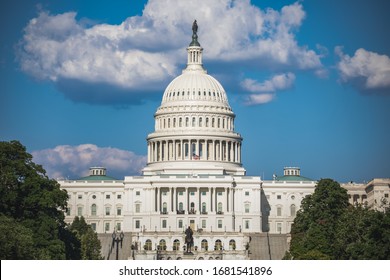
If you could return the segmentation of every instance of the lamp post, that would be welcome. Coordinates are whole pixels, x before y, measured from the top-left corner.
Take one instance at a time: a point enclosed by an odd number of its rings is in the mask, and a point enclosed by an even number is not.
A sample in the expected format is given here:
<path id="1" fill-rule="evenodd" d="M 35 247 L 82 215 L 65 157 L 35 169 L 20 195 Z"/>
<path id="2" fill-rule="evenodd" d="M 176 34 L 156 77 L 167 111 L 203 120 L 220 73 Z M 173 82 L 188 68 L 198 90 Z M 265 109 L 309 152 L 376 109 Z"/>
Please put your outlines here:
<path id="1" fill-rule="evenodd" d="M 118 246 L 119 241 L 122 249 L 122 247 L 124 236 L 124 234 L 122 230 L 120 234 L 118 234 L 115 230 L 112 234 L 112 244 L 113 246 L 115 242 L 116 244 L 116 260 L 118 260 L 119 244 Z"/>

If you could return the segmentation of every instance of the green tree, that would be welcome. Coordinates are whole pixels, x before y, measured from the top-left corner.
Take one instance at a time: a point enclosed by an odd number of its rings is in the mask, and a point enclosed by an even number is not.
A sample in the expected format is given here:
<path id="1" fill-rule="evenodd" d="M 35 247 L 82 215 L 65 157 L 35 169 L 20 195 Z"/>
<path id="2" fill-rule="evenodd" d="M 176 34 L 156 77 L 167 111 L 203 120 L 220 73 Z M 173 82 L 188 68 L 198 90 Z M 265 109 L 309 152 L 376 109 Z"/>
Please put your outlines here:
<path id="1" fill-rule="evenodd" d="M 0 212 L 5 222 L 1 235 L 1 239 L 14 239 L 14 246 L 6 248 L 3 242 L 0 243 L 0 254 L 6 258 L 43 259 L 63 259 L 67 257 L 66 247 L 61 237 L 60 231 L 66 230 L 64 220 L 64 212 L 67 202 L 67 195 L 66 191 L 60 189 L 59 184 L 54 180 L 48 178 L 45 171 L 41 166 L 34 163 L 30 154 L 26 152 L 26 148 L 18 141 L 13 141 L 9 142 L 0 142 Z M 16 235 L 9 235 L 5 236 L 6 232 L 11 232 L 17 229 L 20 233 Z M 14 221 L 14 225 L 11 225 L 10 221 Z M 24 242 L 15 242 L 20 239 Z M 26 246 L 26 251 L 21 247 Z M 30 247 L 32 239 L 33 243 Z"/>
<path id="2" fill-rule="evenodd" d="M 99 260 L 103 259 L 100 252 L 101 250 L 101 245 L 100 241 L 97 236 L 97 233 L 92 230 L 93 229 L 89 227 L 84 235 L 82 235 L 81 240 L 81 253 L 82 259 L 87 260 Z"/>
<path id="3" fill-rule="evenodd" d="M 313 194 L 306 197 L 302 200 L 301 208 L 298 212 L 293 224 L 291 232 L 292 237 L 290 245 L 290 256 L 295 259 L 332 259 L 336 255 L 337 249 L 334 243 L 336 235 L 337 222 L 340 216 L 342 215 L 349 205 L 347 191 L 341 187 L 338 183 L 330 179 L 321 179 L 318 183 Z"/>
<path id="4" fill-rule="evenodd" d="M 97 235 L 93 230 L 90 225 L 87 224 L 83 216 L 80 217 L 76 216 L 70 226 L 70 230 L 76 235 L 81 245 L 80 258 L 86 260 L 99 260 L 103 258 L 100 253 L 101 249 L 101 243 Z"/>
<path id="5" fill-rule="evenodd" d="M 346 190 L 340 187 L 338 183 L 329 179 L 324 179 L 319 181 L 313 194 L 308 196 L 302 200 L 301 208 L 298 212 L 291 230 L 291 236 L 290 251 L 286 253 L 284 259 L 365 259 L 373 259 L 377 260 L 382 259 L 390 259 L 390 211 L 381 212 L 367 209 L 361 206 L 353 206 L 348 204 L 348 199 Z"/>
<path id="6" fill-rule="evenodd" d="M 356 207 L 350 206 L 339 219 L 337 232 L 335 242 L 338 248 L 338 257 L 341 259 L 354 259 L 373 260 L 390 259 L 390 212 L 381 212 L 364 208 L 360 206 Z"/>
<path id="7" fill-rule="evenodd" d="M 0 259 L 4 260 L 7 259 L 30 259 L 35 255 L 34 241 L 32 237 L 33 235 L 32 231 L 20 224 L 16 223 L 14 219 L 7 217 L 0 213 L 0 242 L 1 246 L 0 255 Z"/>

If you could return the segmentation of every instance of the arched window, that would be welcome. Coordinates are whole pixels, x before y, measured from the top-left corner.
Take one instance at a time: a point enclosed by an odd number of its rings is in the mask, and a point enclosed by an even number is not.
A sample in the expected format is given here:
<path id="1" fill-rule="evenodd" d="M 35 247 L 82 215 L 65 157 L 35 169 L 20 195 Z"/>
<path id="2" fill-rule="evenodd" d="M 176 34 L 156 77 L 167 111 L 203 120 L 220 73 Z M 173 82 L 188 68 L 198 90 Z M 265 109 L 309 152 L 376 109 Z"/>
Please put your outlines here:
<path id="1" fill-rule="evenodd" d="M 152 241 L 149 239 L 147 239 L 145 243 L 144 248 L 146 250 L 152 250 Z"/>
<path id="2" fill-rule="evenodd" d="M 296 213 L 296 207 L 293 203 L 290 207 L 290 215 L 291 217 L 295 217 Z"/>
<path id="3" fill-rule="evenodd" d="M 168 119 L 168 128 L 170 128 L 170 119 Z"/>
<path id="4" fill-rule="evenodd" d="M 200 117 L 199 120 L 199 127 L 202 127 L 202 117 Z"/>
<path id="5" fill-rule="evenodd" d="M 179 121 L 179 127 L 182 127 L 182 118 L 180 116 Z"/>
<path id="6" fill-rule="evenodd" d="M 173 250 L 175 251 L 180 250 L 180 241 L 177 239 L 175 239 L 173 243 Z"/>
<path id="7" fill-rule="evenodd" d="M 166 121 L 167 120 L 163 119 L 163 127 L 164 129 L 166 125 Z"/>
<path id="8" fill-rule="evenodd" d="M 92 204 L 91 207 L 91 214 L 92 216 L 96 216 L 97 214 L 97 208 L 96 204 Z"/>
<path id="9" fill-rule="evenodd" d="M 245 205 L 245 213 L 249 213 L 250 211 L 250 203 L 245 203 L 244 207 Z"/>
<path id="10" fill-rule="evenodd" d="M 202 204 L 202 213 L 205 213 L 203 214 L 207 213 L 206 210 L 206 204 L 204 201 Z"/>
<path id="11" fill-rule="evenodd" d="M 217 127 L 218 128 L 220 128 L 220 118 L 218 118 Z"/>
<path id="12" fill-rule="evenodd" d="M 186 122 L 185 126 L 188 127 L 189 125 L 189 119 L 190 118 L 186 117 Z"/>
<path id="13" fill-rule="evenodd" d="M 176 118 L 174 118 L 173 121 L 173 126 L 175 129 L 176 125 Z"/>
<path id="14" fill-rule="evenodd" d="M 194 212 L 195 211 L 194 206 L 195 208 L 195 203 L 193 202 L 191 202 L 190 207 L 192 212 Z"/>
<path id="15" fill-rule="evenodd" d="M 221 250 L 222 248 L 222 244 L 221 239 L 220 241 L 219 239 L 215 241 L 215 250 Z"/>
<path id="16" fill-rule="evenodd" d="M 214 129 L 215 125 L 215 118 L 212 118 L 212 126 Z"/>
<path id="17" fill-rule="evenodd" d="M 163 239 L 161 239 L 159 243 L 160 249 L 161 250 L 166 250 L 166 241 Z"/>
<path id="18" fill-rule="evenodd" d="M 206 118 L 206 127 L 210 126 L 209 125 L 209 118 Z"/>
<path id="19" fill-rule="evenodd" d="M 204 238 L 201 242 L 201 250 L 203 250 L 207 251 L 208 249 L 208 241 L 205 239 Z"/>
<path id="20" fill-rule="evenodd" d="M 194 127 L 196 123 L 196 119 L 194 116 L 192 119 L 192 127 Z"/>
<path id="21" fill-rule="evenodd" d="M 234 241 L 233 239 L 229 241 L 229 249 L 231 250 L 235 250 L 236 248 L 236 244 L 235 239 Z"/>

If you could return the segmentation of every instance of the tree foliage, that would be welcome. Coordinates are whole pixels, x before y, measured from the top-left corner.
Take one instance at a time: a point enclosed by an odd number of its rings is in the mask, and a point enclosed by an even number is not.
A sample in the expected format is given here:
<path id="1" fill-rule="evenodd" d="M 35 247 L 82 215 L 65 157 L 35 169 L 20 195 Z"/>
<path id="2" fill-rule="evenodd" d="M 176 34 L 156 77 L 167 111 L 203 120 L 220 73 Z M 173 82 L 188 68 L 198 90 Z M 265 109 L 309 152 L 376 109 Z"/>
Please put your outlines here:
<path id="1" fill-rule="evenodd" d="M 2 221 L 2 229 L 0 232 L 0 239 L 5 242 L 0 242 L 0 253 L 3 258 L 8 259 L 65 259 L 67 255 L 66 247 L 62 238 L 62 233 L 66 230 L 64 220 L 64 210 L 67 204 L 67 195 L 66 191 L 62 190 L 57 182 L 48 178 L 45 171 L 41 166 L 34 163 L 30 154 L 26 152 L 26 148 L 19 141 L 12 141 L 10 142 L 0 142 L 0 213 Z M 16 234 L 9 234 L 12 232 L 16 232 Z"/>
<path id="2" fill-rule="evenodd" d="M 323 179 L 319 181 L 313 194 L 306 197 L 302 200 L 301 208 L 298 212 L 293 224 L 291 232 L 292 237 L 290 245 L 290 250 L 285 257 L 287 259 L 390 259 L 390 212 L 385 213 L 366 209 L 360 206 L 356 207 L 349 205 L 348 200 L 347 191 L 341 187 L 338 183 L 330 179 Z"/>
<path id="3" fill-rule="evenodd" d="M 70 226 L 70 230 L 76 235 L 81 245 L 80 258 L 84 260 L 99 260 L 103 258 L 100 253 L 101 249 L 101 245 L 100 241 L 97 236 L 96 232 L 94 232 L 90 225 L 86 223 L 84 218 L 82 215 L 80 218 L 76 216 Z"/>

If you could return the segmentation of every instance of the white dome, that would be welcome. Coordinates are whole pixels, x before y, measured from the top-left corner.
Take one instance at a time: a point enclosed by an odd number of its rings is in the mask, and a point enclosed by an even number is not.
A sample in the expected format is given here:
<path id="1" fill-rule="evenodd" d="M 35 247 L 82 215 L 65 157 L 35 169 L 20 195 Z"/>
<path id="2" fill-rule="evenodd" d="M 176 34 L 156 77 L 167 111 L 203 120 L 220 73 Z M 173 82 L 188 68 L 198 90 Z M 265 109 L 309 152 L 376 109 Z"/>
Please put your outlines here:
<path id="1" fill-rule="evenodd" d="M 213 77 L 208 75 L 202 64 L 202 49 L 197 39 L 197 34 L 193 33 L 193 39 L 187 50 L 188 56 L 187 65 L 182 74 L 174 79 L 166 88 L 161 103 L 154 116 L 155 120 L 155 131 L 149 134 L 147 138 L 148 146 L 148 165 L 143 170 L 144 175 L 169 174 L 228 174 L 245 175 L 245 170 L 241 164 L 241 135 L 234 131 L 234 121 L 235 115 L 229 105 L 226 93 L 221 84 Z"/>
<path id="2" fill-rule="evenodd" d="M 167 87 L 164 93 L 162 100 L 162 106 L 167 106 L 167 103 L 175 102 L 179 101 L 180 102 L 186 101 L 187 102 L 195 101 L 198 104 L 203 101 L 208 102 L 215 102 L 219 105 L 230 107 L 228 103 L 227 97 L 224 89 L 220 83 L 213 77 L 201 71 L 185 71 L 183 74 L 175 78 Z"/>

